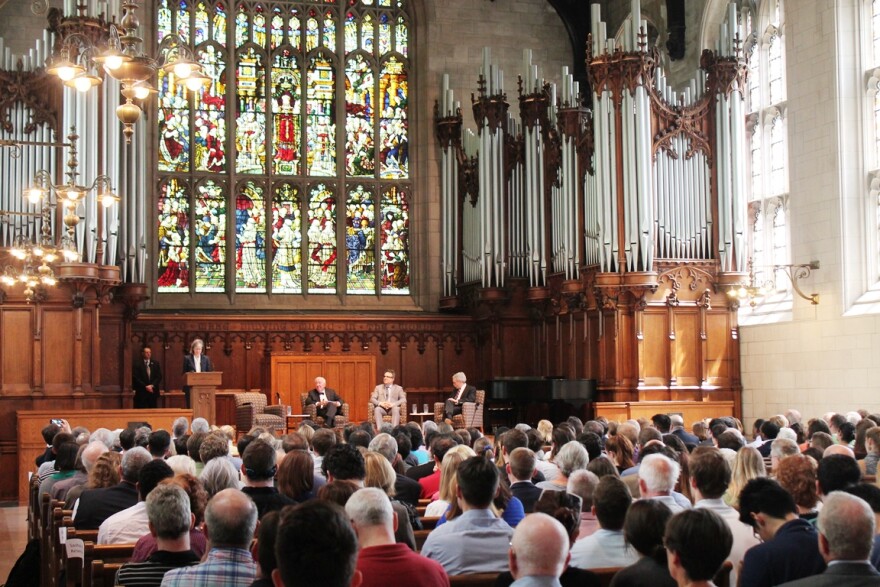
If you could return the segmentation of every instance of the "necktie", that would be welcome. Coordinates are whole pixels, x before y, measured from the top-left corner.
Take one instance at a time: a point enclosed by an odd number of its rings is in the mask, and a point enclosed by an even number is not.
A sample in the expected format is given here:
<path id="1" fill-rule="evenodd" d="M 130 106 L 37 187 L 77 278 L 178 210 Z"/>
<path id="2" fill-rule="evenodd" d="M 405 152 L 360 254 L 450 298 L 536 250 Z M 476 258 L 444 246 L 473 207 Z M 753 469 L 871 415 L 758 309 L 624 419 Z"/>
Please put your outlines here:
<path id="1" fill-rule="evenodd" d="M 148 380 L 151 378 L 151 374 L 150 363 L 149 361 L 145 361 L 146 369 L 146 373 Z"/>
<path id="2" fill-rule="evenodd" d="M 391 387 L 387 386 L 385 388 L 385 395 L 386 401 L 390 401 L 390 388 Z"/>
<path id="3" fill-rule="evenodd" d="M 460 388 L 459 389 L 455 399 L 456 403 L 459 402 L 460 399 L 463 392 L 464 387 Z"/>

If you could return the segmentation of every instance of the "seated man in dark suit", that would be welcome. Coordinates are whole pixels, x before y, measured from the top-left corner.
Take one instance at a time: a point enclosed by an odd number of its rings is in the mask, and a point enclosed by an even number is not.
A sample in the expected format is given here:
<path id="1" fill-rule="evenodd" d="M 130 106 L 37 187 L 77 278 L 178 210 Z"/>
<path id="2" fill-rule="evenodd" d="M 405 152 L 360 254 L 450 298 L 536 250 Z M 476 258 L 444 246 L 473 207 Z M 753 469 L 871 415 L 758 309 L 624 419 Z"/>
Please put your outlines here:
<path id="1" fill-rule="evenodd" d="M 113 487 L 85 490 L 81 495 L 78 502 L 74 507 L 73 520 L 76 530 L 91 529 L 98 529 L 107 518 L 116 513 L 135 505 L 138 501 L 137 484 L 140 472 L 143 466 L 152 461 L 152 457 L 148 451 L 141 447 L 135 447 L 125 453 L 121 461 L 120 472 L 121 482 Z"/>
<path id="2" fill-rule="evenodd" d="M 314 379 L 315 388 L 308 392 L 308 396 L 306 401 L 306 405 L 310 405 L 314 404 L 316 407 L 316 416 L 323 418 L 326 426 L 333 427 L 336 414 L 338 409 L 342 407 L 342 398 L 337 394 L 335 390 L 326 387 L 326 382 L 325 378 L 319 376 Z"/>
<path id="3" fill-rule="evenodd" d="M 821 573 L 826 566 L 819 553 L 816 530 L 809 522 L 799 517 L 794 499 L 777 481 L 766 478 L 758 478 L 750 480 L 740 493 L 740 521 L 753 527 L 763 542 L 746 551 L 740 576 L 740 584 L 757 587 L 772 586 Z"/>
<path id="4" fill-rule="evenodd" d="M 827 496 L 818 517 L 819 541 L 819 550 L 828 567 L 823 573 L 785 584 L 800 587 L 832 587 L 838 585 L 857 586 L 880 585 L 880 574 L 868 561 L 875 530 L 875 517 L 869 505 L 861 498 L 845 493 L 837 491 Z"/>
<path id="5" fill-rule="evenodd" d="M 509 476 L 511 493 L 521 501 L 526 514 L 533 513 L 535 504 L 543 490 L 535 485 L 531 480 L 535 470 L 535 454 L 527 448 L 517 447 L 509 454 Z"/>
<path id="6" fill-rule="evenodd" d="M 444 410 L 444 418 L 449 421 L 456 415 L 461 414 L 462 410 L 462 404 L 466 402 L 476 402 L 476 388 L 472 385 L 467 385 L 466 376 L 463 372 L 458 372 L 452 376 L 452 382 L 454 389 L 452 396 L 446 400 Z"/>

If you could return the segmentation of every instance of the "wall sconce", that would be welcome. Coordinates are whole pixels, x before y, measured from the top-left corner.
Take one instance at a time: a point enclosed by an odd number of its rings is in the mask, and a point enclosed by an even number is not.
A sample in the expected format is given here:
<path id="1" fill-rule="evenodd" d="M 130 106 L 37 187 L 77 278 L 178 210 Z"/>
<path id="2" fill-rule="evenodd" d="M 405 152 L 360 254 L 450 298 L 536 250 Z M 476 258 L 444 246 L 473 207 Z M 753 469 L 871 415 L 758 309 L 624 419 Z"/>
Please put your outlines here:
<path id="1" fill-rule="evenodd" d="M 759 298 L 763 298 L 769 293 L 776 290 L 775 284 L 772 279 L 760 284 L 757 283 L 752 260 L 749 260 L 749 283 L 731 286 L 728 292 L 728 296 L 741 302 L 748 300 L 751 307 L 755 307 Z M 785 264 L 772 266 L 772 272 L 781 271 L 789 278 L 794 292 L 803 299 L 810 301 L 812 305 L 819 305 L 819 293 L 806 294 L 800 287 L 799 280 L 810 277 L 812 271 L 820 268 L 820 261 L 814 260 L 807 264 Z"/>

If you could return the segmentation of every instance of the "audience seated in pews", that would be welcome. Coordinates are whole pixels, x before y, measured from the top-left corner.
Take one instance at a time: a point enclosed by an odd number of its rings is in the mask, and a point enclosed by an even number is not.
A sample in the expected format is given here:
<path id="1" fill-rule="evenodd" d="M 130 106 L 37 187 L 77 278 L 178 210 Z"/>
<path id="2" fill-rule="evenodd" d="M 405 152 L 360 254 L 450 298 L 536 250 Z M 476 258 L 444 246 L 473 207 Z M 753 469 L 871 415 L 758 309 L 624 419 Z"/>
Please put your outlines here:
<path id="1" fill-rule="evenodd" d="M 668 520 L 672 517 L 672 513 L 664 503 L 656 500 L 647 499 L 634 502 L 627 512 L 623 528 L 624 536 L 627 544 L 638 553 L 638 560 L 617 572 L 611 582 L 611 587 L 639 587 L 643 585 L 651 585 L 657 587 L 675 587 L 676 582 L 669 573 L 666 552 L 663 546 L 664 530 Z"/>
<path id="2" fill-rule="evenodd" d="M 611 567 L 624 567 L 637 561 L 637 553 L 626 544 L 623 532 L 624 519 L 632 501 L 631 494 L 621 479 L 607 475 L 600 480 L 593 494 L 593 505 L 592 510 L 598 521 L 600 528 L 591 535 L 575 543 L 571 550 L 571 565 L 578 568 L 589 569 Z"/>
<path id="3" fill-rule="evenodd" d="M 107 518 L 116 513 L 134 505 L 138 502 L 138 494 L 136 486 L 141 468 L 153 460 L 147 449 L 136 447 L 124 452 L 120 467 L 120 482 L 112 487 L 97 489 L 90 489 L 83 491 L 73 511 L 74 526 L 78 529 L 98 529 Z"/>
<path id="4" fill-rule="evenodd" d="M 560 584 L 559 579 L 570 558 L 568 537 L 564 527 L 555 519 L 545 514 L 536 513 L 527 517 L 515 530 L 508 554 L 510 572 L 515 580 L 511 585 L 515 587 L 554 587 Z"/>
<path id="5" fill-rule="evenodd" d="M 528 514 L 534 511 L 534 505 L 542 493 L 542 489 L 536 486 L 533 481 L 533 477 L 536 470 L 535 466 L 536 460 L 535 455 L 528 447 L 516 447 L 508 456 L 508 473 L 509 485 L 512 495 L 518 498 L 523 505 L 524 512 Z"/>
<path id="6" fill-rule="evenodd" d="M 173 477 L 174 473 L 164 460 L 158 459 L 145 464 L 140 470 L 137 483 L 138 499 L 137 503 L 108 517 L 99 527 L 98 538 L 98 544 L 123 544 L 136 542 L 140 537 L 149 532 L 149 522 L 146 507 L 146 499 L 150 492 L 164 479 Z"/>
<path id="7" fill-rule="evenodd" d="M 712 581 L 730 552 L 732 539 L 728 525 L 715 513 L 707 508 L 687 510 L 673 516 L 666 525 L 664 540 L 667 552 L 668 566 L 670 573 L 679 586 L 699 587 L 715 585 Z"/>
<path id="8" fill-rule="evenodd" d="M 199 479 L 192 475 L 186 474 L 179 474 L 172 478 L 163 480 L 159 485 L 173 484 L 182 488 L 186 493 L 189 500 L 190 510 L 195 519 L 195 523 L 189 533 L 189 540 L 190 548 L 201 558 L 207 550 L 207 542 L 204 534 L 201 529 L 204 519 L 204 514 L 208 499 L 208 495 Z M 131 558 L 132 562 L 142 562 L 147 560 L 158 548 L 155 535 L 148 533 L 139 538 L 136 543 Z"/>
<path id="9" fill-rule="evenodd" d="M 253 500 L 258 510 L 258 516 L 260 520 L 268 512 L 278 510 L 288 505 L 292 505 L 296 503 L 293 499 L 279 492 L 274 483 L 277 471 L 275 449 L 264 441 L 257 439 L 250 443 L 244 451 L 241 468 L 241 473 L 244 484 L 242 492 Z"/>

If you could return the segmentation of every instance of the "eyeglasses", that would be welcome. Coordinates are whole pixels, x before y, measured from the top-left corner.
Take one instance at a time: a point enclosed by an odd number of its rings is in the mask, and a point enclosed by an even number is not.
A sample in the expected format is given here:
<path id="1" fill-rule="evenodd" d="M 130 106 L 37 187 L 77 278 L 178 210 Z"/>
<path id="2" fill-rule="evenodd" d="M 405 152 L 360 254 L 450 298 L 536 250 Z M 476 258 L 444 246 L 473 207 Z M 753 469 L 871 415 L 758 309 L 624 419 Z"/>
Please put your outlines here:
<path id="1" fill-rule="evenodd" d="M 387 378 L 392 378 L 393 380 L 393 375 L 389 375 L 387 374 L 382 377 Z"/>

